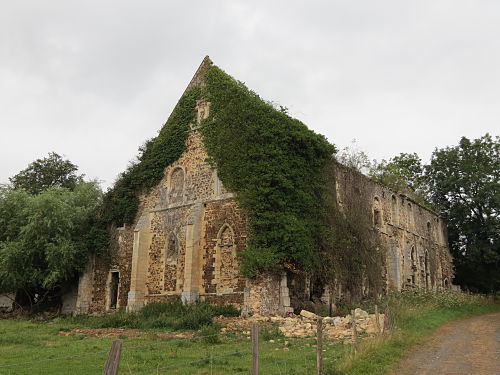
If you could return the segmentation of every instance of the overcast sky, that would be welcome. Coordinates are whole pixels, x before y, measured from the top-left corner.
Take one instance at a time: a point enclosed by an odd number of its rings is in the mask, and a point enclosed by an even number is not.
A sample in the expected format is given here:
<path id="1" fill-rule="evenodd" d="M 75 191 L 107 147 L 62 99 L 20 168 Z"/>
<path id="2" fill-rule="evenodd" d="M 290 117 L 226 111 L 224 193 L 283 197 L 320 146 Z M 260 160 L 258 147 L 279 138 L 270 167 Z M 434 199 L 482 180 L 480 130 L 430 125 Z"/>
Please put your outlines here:
<path id="1" fill-rule="evenodd" d="M 72 160 L 88 178 L 98 178 L 107 188 L 135 155 L 140 144 L 155 135 L 167 118 L 204 56 L 209 55 L 214 63 L 267 99 L 288 107 L 292 114 L 342 149 L 355 137 L 358 146 L 374 159 L 389 158 L 401 152 L 416 152 L 427 162 L 434 148 L 457 144 L 461 136 L 476 138 L 487 132 L 500 134 L 500 1 L 496 0 L 290 1 L 245 1 L 91 0 L 32 0 L 2 1 L 0 10 L 0 184 L 34 160 L 54 151 Z"/>

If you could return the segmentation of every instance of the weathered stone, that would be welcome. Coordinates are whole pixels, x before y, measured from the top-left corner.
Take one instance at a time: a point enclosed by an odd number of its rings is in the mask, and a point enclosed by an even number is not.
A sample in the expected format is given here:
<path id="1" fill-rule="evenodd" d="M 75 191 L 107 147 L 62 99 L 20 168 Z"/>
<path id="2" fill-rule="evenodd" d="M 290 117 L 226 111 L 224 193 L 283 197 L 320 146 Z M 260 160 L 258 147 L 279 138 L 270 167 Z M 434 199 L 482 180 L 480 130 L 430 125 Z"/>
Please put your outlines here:
<path id="1" fill-rule="evenodd" d="M 301 316 L 307 319 L 317 319 L 318 317 L 319 316 L 314 313 L 310 312 L 306 310 L 302 310 L 300 313 Z"/>
<path id="2" fill-rule="evenodd" d="M 226 190 L 216 172 L 208 162 L 199 127 L 201 121 L 209 116 L 210 104 L 205 98 L 196 102 L 196 119 L 191 126 L 186 142 L 186 150 L 179 159 L 165 168 L 162 180 L 149 191 L 139 196 L 140 203 L 134 223 L 114 230 L 110 239 L 110 262 L 95 257 L 80 279 L 75 312 L 89 314 L 103 313 L 114 308 L 126 307 L 130 311 L 136 311 L 148 303 L 173 301 L 182 298 L 187 303 L 199 299 L 214 303 L 229 303 L 241 309 L 245 317 L 257 313 L 263 315 L 287 315 L 315 297 L 327 303 L 332 295 L 341 297 L 345 286 L 338 285 L 336 290 L 323 289 L 323 295 L 313 295 L 317 287 L 306 273 L 282 270 L 264 273 L 253 279 L 246 278 L 240 272 L 240 253 L 246 248 L 248 232 L 248 214 L 238 204 L 231 193 Z M 373 223 L 374 235 L 387 253 L 380 281 L 383 291 L 411 286 L 433 290 L 449 287 L 447 281 L 453 278 L 451 256 L 448 250 L 444 222 L 432 211 L 419 205 L 410 198 L 396 193 L 353 170 L 333 162 L 328 167 L 336 177 L 335 198 L 342 211 L 362 201 L 365 207 L 364 215 Z M 189 85 L 203 85 L 203 72 L 213 63 L 206 57 Z M 303 319 L 316 320 L 317 315 L 303 309 Z M 117 294 L 112 292 L 112 283 L 117 274 L 119 279 Z M 350 322 L 333 320 L 335 326 L 347 326 Z M 366 318 L 367 312 L 359 311 L 357 318 Z M 116 294 L 116 303 L 111 303 L 111 297 Z"/>
<path id="3" fill-rule="evenodd" d="M 356 308 L 355 311 L 355 315 L 356 319 L 363 319 L 368 317 L 368 313 L 360 308 Z"/>

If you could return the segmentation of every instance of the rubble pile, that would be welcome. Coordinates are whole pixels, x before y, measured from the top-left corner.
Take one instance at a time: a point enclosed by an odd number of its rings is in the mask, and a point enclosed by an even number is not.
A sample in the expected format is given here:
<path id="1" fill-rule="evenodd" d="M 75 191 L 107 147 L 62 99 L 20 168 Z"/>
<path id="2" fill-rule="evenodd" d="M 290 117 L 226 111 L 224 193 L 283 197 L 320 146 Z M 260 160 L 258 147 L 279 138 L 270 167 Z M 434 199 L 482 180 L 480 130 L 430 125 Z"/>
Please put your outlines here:
<path id="1" fill-rule="evenodd" d="M 287 337 L 298 337 L 315 336 L 317 332 L 317 322 L 319 317 L 315 314 L 305 310 L 302 310 L 299 316 L 282 318 L 278 317 L 272 317 L 271 321 L 278 322 L 280 331 Z M 344 317 L 327 317 L 323 318 L 323 333 L 331 339 L 341 338 L 352 335 L 352 318 L 350 314 Z M 378 332 L 375 314 L 369 314 L 365 311 L 358 308 L 355 312 L 356 327 L 358 332 L 372 334 Z M 380 328 L 383 329 L 384 314 L 379 314 L 379 318 Z"/>
<path id="2" fill-rule="evenodd" d="M 215 320 L 225 326 L 221 332 L 236 331 L 242 331 L 243 334 L 250 334 L 250 328 L 253 323 L 270 323 L 276 325 L 285 337 L 301 337 L 316 336 L 317 332 L 317 323 L 319 316 L 303 309 L 299 315 L 293 315 L 285 317 L 276 316 L 270 317 L 264 317 L 257 315 L 246 318 L 225 318 L 221 317 Z M 330 339 L 339 339 L 352 336 L 352 318 L 350 314 L 344 317 L 323 317 L 323 329 L 324 335 Z M 355 312 L 356 330 L 360 333 L 374 334 L 378 332 L 375 314 L 370 314 L 363 310 L 358 308 Z M 384 314 L 379 314 L 379 321 L 380 329 L 383 330 L 384 318 Z"/>

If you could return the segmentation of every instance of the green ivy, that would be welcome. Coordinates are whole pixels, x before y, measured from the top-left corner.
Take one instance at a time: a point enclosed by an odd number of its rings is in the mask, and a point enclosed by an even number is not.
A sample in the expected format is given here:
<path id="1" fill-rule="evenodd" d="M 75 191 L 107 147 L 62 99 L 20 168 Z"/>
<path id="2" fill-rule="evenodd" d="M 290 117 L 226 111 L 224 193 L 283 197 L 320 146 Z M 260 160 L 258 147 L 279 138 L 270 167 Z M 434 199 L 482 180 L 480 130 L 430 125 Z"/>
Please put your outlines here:
<path id="1" fill-rule="evenodd" d="M 146 191 L 160 182 L 164 174 L 164 169 L 178 159 L 186 149 L 186 141 L 189 129 L 189 124 L 194 122 L 196 101 L 201 97 L 201 88 L 196 86 L 186 90 L 169 118 L 156 137 L 146 142 L 140 149 L 140 154 L 137 161 L 132 163 L 116 182 L 113 188 L 107 192 L 104 198 L 103 213 L 103 218 L 106 223 L 113 223 L 118 226 L 133 223 L 138 210 L 139 202 L 139 194 Z"/>
<path id="2" fill-rule="evenodd" d="M 211 104 L 210 117 L 203 122 L 202 132 L 210 163 L 218 170 L 218 174 L 227 189 L 235 193 L 238 202 L 250 215 L 250 233 L 246 248 L 242 255 L 242 272 L 247 275 L 254 275 L 261 270 L 284 263 L 290 263 L 303 270 L 309 270 L 313 267 L 315 254 L 321 243 L 325 228 L 325 200 L 326 182 L 324 168 L 331 160 L 336 148 L 323 137 L 310 130 L 301 122 L 287 115 L 284 109 L 278 110 L 214 65 L 205 74 L 205 96 Z"/>
<path id="3" fill-rule="evenodd" d="M 286 264 L 303 271 L 314 273 L 328 282 L 335 278 L 352 283 L 351 276 L 360 281 L 368 266 L 375 264 L 373 274 L 380 275 L 379 263 L 373 260 L 377 244 L 369 241 L 373 234 L 359 229 L 358 224 L 370 229 L 372 227 L 361 219 L 369 217 L 363 204 L 355 211 L 360 213 L 346 217 L 338 211 L 334 197 L 335 176 L 331 172 L 332 157 L 336 150 L 324 137 L 311 131 L 302 122 L 287 115 L 285 107 L 276 108 L 217 67 L 213 66 L 204 71 L 204 87 L 193 87 L 186 91 L 157 137 L 147 142 L 142 148 L 137 162 L 131 164 L 104 198 L 103 213 L 104 223 L 118 225 L 133 223 L 138 210 L 139 194 L 158 184 L 164 175 L 164 169 L 185 152 L 190 123 L 194 122 L 196 101 L 203 97 L 211 103 L 210 114 L 201 124 L 204 145 L 211 164 L 228 190 L 234 192 L 238 204 L 249 213 L 249 235 L 246 248 L 242 253 L 242 273 L 252 277 L 263 270 Z"/>

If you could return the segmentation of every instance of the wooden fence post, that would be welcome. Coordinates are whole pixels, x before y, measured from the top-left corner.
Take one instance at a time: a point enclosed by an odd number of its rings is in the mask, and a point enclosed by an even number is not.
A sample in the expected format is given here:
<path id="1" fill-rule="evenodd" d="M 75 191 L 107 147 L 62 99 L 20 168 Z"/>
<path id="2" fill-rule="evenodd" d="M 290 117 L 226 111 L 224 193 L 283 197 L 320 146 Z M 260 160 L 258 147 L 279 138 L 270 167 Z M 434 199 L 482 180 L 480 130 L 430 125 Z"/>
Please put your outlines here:
<path id="1" fill-rule="evenodd" d="M 351 317 L 352 333 L 354 346 L 355 352 L 357 348 L 357 332 L 356 325 L 355 310 L 351 310 Z"/>
<path id="2" fill-rule="evenodd" d="M 317 324 L 317 375 L 321 375 L 322 371 L 322 359 L 323 337 L 323 319 L 322 317 L 318 317 Z"/>
<path id="3" fill-rule="evenodd" d="M 116 340 L 112 342 L 111 350 L 110 349 L 106 363 L 103 371 L 103 375 L 117 375 L 118 373 L 121 356 L 122 346 L 122 340 Z"/>
<path id="4" fill-rule="evenodd" d="M 375 305 L 375 315 L 377 331 L 380 335 L 381 331 L 381 327 L 379 317 L 378 305 Z"/>
<path id="5" fill-rule="evenodd" d="M 257 323 L 253 323 L 252 326 L 252 375 L 259 375 L 259 327 Z"/>

